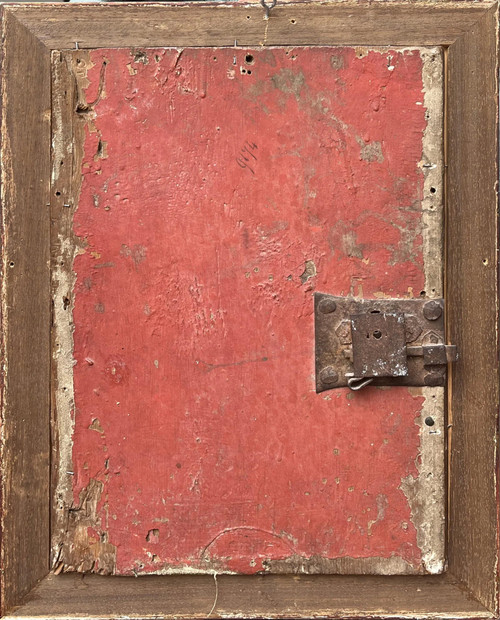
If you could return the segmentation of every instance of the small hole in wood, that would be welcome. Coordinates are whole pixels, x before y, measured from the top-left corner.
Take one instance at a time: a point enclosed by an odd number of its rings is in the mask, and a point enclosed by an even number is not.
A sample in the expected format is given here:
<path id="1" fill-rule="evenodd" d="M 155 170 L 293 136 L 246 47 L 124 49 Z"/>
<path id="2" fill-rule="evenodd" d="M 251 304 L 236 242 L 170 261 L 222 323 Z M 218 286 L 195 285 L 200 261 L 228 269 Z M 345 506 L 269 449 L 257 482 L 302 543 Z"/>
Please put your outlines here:
<path id="1" fill-rule="evenodd" d="M 251 70 L 247 70 L 247 74 L 250 75 L 252 74 L 252 71 Z"/>
<path id="2" fill-rule="evenodd" d="M 60 191 L 56 191 L 55 194 L 56 196 L 60 196 L 61 194 L 61 192 Z"/>
<path id="3" fill-rule="evenodd" d="M 292 24 L 296 24 L 296 20 L 295 19 L 291 19 L 290 22 Z"/>
<path id="4" fill-rule="evenodd" d="M 9 265 L 11 268 L 14 267 L 15 264 L 14 261 L 10 261 Z"/>
<path id="5" fill-rule="evenodd" d="M 487 258 L 484 258 L 482 261 L 483 265 L 487 266 L 489 262 Z"/>
<path id="6" fill-rule="evenodd" d="M 435 187 L 431 187 L 430 190 L 431 193 L 434 194 L 435 194 L 437 190 L 436 189 Z"/>
<path id="7" fill-rule="evenodd" d="M 250 20 L 251 18 L 250 14 L 249 16 L 248 14 L 246 17 L 247 20 Z"/>
<path id="8" fill-rule="evenodd" d="M 247 54 L 245 57 L 245 62 L 248 64 L 253 64 L 254 62 L 254 56 L 250 54 Z"/>
<path id="9" fill-rule="evenodd" d="M 374 338 L 379 339 L 382 337 L 382 332 L 379 330 L 375 330 L 373 333 Z"/>
<path id="10" fill-rule="evenodd" d="M 423 290 L 421 292 L 420 290 L 420 294 L 419 292 L 420 297 L 424 297 L 426 296 L 426 292 L 427 291 Z"/>

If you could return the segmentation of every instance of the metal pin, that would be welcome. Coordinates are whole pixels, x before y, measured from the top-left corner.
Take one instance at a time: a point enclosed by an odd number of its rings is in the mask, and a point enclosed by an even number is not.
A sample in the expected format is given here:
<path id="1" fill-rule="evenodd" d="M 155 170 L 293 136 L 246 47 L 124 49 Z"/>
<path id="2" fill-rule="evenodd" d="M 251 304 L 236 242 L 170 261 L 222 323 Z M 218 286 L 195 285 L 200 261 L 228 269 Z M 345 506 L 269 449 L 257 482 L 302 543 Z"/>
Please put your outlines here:
<path id="1" fill-rule="evenodd" d="M 349 388 L 354 391 L 358 391 L 370 384 L 373 380 L 373 378 L 353 377 L 349 378 L 347 383 Z"/>
<path id="2" fill-rule="evenodd" d="M 79 45 L 77 41 L 75 41 L 75 49 L 78 50 L 79 50 Z"/>

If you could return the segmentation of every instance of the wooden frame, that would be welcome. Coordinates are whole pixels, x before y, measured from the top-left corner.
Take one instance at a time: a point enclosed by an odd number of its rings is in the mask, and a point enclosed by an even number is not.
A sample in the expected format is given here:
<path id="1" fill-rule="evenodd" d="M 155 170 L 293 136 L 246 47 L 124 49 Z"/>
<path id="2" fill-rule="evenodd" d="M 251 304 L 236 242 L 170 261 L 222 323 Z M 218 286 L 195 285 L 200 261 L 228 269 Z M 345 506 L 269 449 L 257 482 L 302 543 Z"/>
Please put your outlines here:
<path id="1" fill-rule="evenodd" d="M 192 618 L 212 616 L 265 617 L 386 617 L 499 618 L 497 567 L 498 554 L 497 453 L 496 449 L 499 395 L 497 307 L 497 67 L 498 6 L 496 2 L 379 2 L 360 4 L 349 2 L 277 5 L 267 22 L 260 6 L 195 4 L 5 5 L 2 9 L 2 297 L 2 524 L 2 613 L 11 617 L 119 617 Z M 290 45 L 445 46 L 447 78 L 446 107 L 447 164 L 446 197 L 446 291 L 449 340 L 458 345 L 461 356 L 450 379 L 449 500 L 448 573 L 437 577 L 306 576 L 225 577 L 193 576 L 127 578 L 72 575 L 49 577 L 50 468 L 51 300 L 50 285 L 51 51 L 78 47 L 233 46 L 235 38 L 239 45 Z"/>

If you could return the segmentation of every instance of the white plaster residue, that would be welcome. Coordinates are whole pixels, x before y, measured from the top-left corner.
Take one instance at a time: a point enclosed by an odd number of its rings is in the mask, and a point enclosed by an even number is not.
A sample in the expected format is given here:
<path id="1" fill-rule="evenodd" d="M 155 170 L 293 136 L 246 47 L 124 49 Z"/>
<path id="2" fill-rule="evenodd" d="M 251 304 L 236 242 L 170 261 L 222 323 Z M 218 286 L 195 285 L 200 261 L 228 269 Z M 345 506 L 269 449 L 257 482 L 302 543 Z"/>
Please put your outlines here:
<path id="1" fill-rule="evenodd" d="M 57 471 L 55 487 L 53 491 L 54 517 L 51 546 L 53 566 L 57 566 L 66 536 L 68 509 L 73 506 L 73 465 L 72 461 L 74 418 L 74 397 L 73 368 L 76 362 L 73 356 L 73 332 L 74 286 L 77 279 L 73 269 L 75 257 L 84 250 L 82 242 L 74 236 L 71 225 L 61 220 L 62 230 L 54 241 L 52 263 L 53 317 L 53 349 L 52 354 L 55 377 L 53 392 L 52 422 L 55 428 L 55 443 L 52 457 Z M 83 144 L 85 124 L 92 131 L 95 112 L 91 109 L 73 120 L 73 132 L 68 133 L 65 118 L 68 101 L 53 101 L 54 117 L 53 135 L 52 180 L 60 178 L 61 161 L 72 161 L 73 174 L 67 198 L 71 204 L 78 204 L 81 180 L 81 161 L 83 152 L 75 149 L 75 145 Z M 67 57 L 59 63 L 53 63 L 56 79 L 60 79 L 59 68 L 72 72 L 76 78 L 77 100 L 85 106 L 85 89 L 89 83 L 86 72 L 93 66 L 87 53 L 79 52 L 77 57 Z M 68 175 L 68 165 L 64 171 Z M 101 83 L 103 78 L 101 70 Z"/>
<path id="2" fill-rule="evenodd" d="M 423 568 L 430 574 L 439 574 L 445 570 L 445 508 L 444 442 L 445 438 L 444 419 L 444 387 L 433 388 L 411 388 L 415 396 L 422 395 L 425 399 L 418 422 L 420 441 L 419 453 L 416 459 L 417 477 L 410 475 L 402 479 L 400 488 L 407 498 L 411 510 L 412 522 L 416 528 L 417 544 L 421 551 Z"/>
<path id="3" fill-rule="evenodd" d="M 53 358 L 56 369 L 56 384 L 54 392 L 58 442 L 57 463 L 58 474 L 54 498 L 55 502 L 56 518 L 59 523 L 64 523 L 67 507 L 72 505 L 72 482 L 70 477 L 63 472 L 73 472 L 72 453 L 74 422 L 74 398 L 73 367 L 75 363 L 73 355 L 73 292 L 76 276 L 72 270 L 68 270 L 64 265 L 73 265 L 74 260 L 79 251 L 72 240 L 59 235 L 58 237 L 60 252 L 56 259 L 52 274 L 54 297 L 54 345 Z M 55 532 L 53 544 L 53 559 L 58 558 L 60 540 Z M 64 307 L 64 299 L 71 299 L 69 307 Z"/>
<path id="4" fill-rule="evenodd" d="M 443 146 L 444 142 L 443 119 L 443 59 L 441 50 L 437 48 L 420 49 L 423 66 L 422 76 L 423 82 L 424 105 L 427 123 L 423 136 L 423 146 L 422 159 L 419 165 L 424 175 L 424 182 L 422 206 L 422 228 L 423 254 L 426 296 L 432 298 L 439 298 L 443 296 L 443 201 L 444 197 L 443 168 Z"/>
<path id="5" fill-rule="evenodd" d="M 444 387 L 432 388 L 418 388 L 414 391 L 423 395 L 425 399 L 419 421 L 420 433 L 420 450 L 416 463 L 419 473 L 418 477 L 409 476 L 402 480 L 401 489 L 407 497 L 412 513 L 412 520 L 417 532 L 417 544 L 421 551 L 423 565 L 426 571 L 432 574 L 442 573 L 445 568 L 445 469 Z M 423 66 L 422 72 L 424 105 L 427 123 L 423 134 L 422 159 L 419 164 L 424 176 L 422 207 L 422 225 L 423 257 L 426 297 L 439 298 L 443 296 L 443 172 L 444 168 L 443 93 L 443 57 L 440 48 L 425 48 L 420 50 Z M 425 421 L 428 417 L 434 420 L 434 426 L 427 426 Z"/>

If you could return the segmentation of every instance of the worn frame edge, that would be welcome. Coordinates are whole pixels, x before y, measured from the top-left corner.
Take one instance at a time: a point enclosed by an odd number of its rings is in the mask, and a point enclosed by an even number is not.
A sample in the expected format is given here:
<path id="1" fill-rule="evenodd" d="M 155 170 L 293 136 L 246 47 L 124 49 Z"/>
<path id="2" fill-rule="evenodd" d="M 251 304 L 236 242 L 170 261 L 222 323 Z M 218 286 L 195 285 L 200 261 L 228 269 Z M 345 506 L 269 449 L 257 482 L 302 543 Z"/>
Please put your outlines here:
<path id="1" fill-rule="evenodd" d="M 48 382 L 50 365 L 50 345 L 47 329 L 50 325 L 50 298 L 48 286 L 49 267 L 47 242 L 50 225 L 44 209 L 49 200 L 50 148 L 50 86 L 43 78 L 49 56 L 48 51 L 38 38 L 18 23 L 14 16 L 2 8 L 1 81 L 2 104 L 1 177 L 2 218 L 1 309 L 2 324 L 1 413 L 1 572 L 0 595 L 2 610 L 12 605 L 47 572 L 48 562 L 44 555 L 48 542 L 50 447 L 50 424 L 46 409 L 49 404 Z M 16 115 L 21 108 L 27 123 L 16 123 Z M 23 75 L 26 92 L 23 96 L 18 75 Z M 26 54 L 18 54 L 18 46 L 26 47 Z M 25 561 L 20 565 L 19 556 Z"/>
<path id="2" fill-rule="evenodd" d="M 6 351 L 8 335 L 6 328 L 9 317 L 10 308 L 8 307 L 6 295 L 10 287 L 15 288 L 21 288 L 19 281 L 14 282 L 12 277 L 8 277 L 7 262 L 7 258 L 9 255 L 9 237 L 5 235 L 9 225 L 9 216 L 8 207 L 5 209 L 5 176 L 8 172 L 6 165 L 6 149 L 5 142 L 2 140 L 2 203 L 3 207 L 2 218 L 2 240 L 4 251 L 3 255 L 2 272 L 3 276 L 2 281 L 2 349 Z M 5 59 L 9 51 L 9 44 L 10 46 L 8 20 L 17 20 L 16 16 L 17 10 L 27 11 L 31 13 L 35 20 L 41 7 L 46 10 L 52 8 L 47 5 L 40 6 L 26 5 L 4 5 L 2 8 L 2 67 L 5 67 Z M 487 30 L 491 36 L 492 28 L 494 36 L 498 31 L 498 20 L 497 7 L 496 3 L 489 2 L 480 7 L 476 3 L 475 7 L 479 10 L 474 10 L 474 17 L 481 16 L 480 20 L 474 18 L 470 20 L 471 28 L 482 22 L 482 26 L 477 29 L 476 40 L 479 40 Z M 492 617 L 491 614 L 498 618 L 498 593 L 497 589 L 498 553 L 498 535 L 497 524 L 496 521 L 493 525 L 495 537 L 495 555 L 496 559 L 495 574 L 491 578 L 494 583 L 494 594 L 482 599 L 491 613 L 486 613 L 484 617 Z M 2 128 L 4 128 L 4 119 L 9 108 L 9 93 L 13 88 L 11 84 L 12 80 L 11 77 L 2 72 L 2 99 L 3 105 Z M 5 576 L 2 571 L 2 609 L 5 610 L 18 602 L 22 594 L 21 592 L 15 593 L 9 592 L 5 582 L 6 580 Z M 490 272 L 495 279 L 495 283 L 492 288 L 495 292 L 495 319 L 498 315 L 498 310 L 496 290 L 496 276 L 497 272 L 496 231 L 495 234 L 495 248 L 488 248 L 492 251 L 490 264 Z M 57 49 L 57 47 L 50 47 L 43 41 L 39 31 L 36 33 L 30 30 L 24 22 L 23 27 L 30 33 L 31 37 L 36 39 L 40 43 L 39 50 L 42 46 L 46 49 L 40 56 L 46 55 L 49 59 L 51 49 Z M 8 456 L 8 449 L 9 439 L 6 435 L 5 427 L 2 423 L 2 437 L 1 439 L 2 461 L 2 473 L 3 473 L 5 460 Z M 4 523 L 8 493 L 6 493 L 5 478 L 3 474 L 2 478 L 2 527 Z M 491 411 L 489 415 L 492 423 L 496 426 L 498 414 L 498 390 L 494 397 L 496 399 L 495 406 L 495 412 Z M 101 10 L 100 18 L 102 17 L 105 9 L 102 5 L 98 7 L 80 5 L 82 10 L 90 11 Z M 2 566 L 6 551 L 12 542 L 2 537 Z M 418 14 L 418 9 L 411 5 L 403 2 L 391 4 L 391 5 L 406 8 L 412 6 L 412 14 Z M 4 397 L 7 377 L 5 367 L 2 367 L 2 377 L 3 381 L 2 390 L 2 401 Z M 487 62 L 494 62 L 496 69 L 498 56 L 497 45 L 492 56 L 493 60 L 486 58 L 481 58 Z M 9 412 L 5 410 L 2 402 L 2 422 L 9 422 Z M 38 103 L 38 111 L 42 116 L 46 109 L 41 98 Z M 440 45 L 444 37 L 440 37 L 435 33 L 433 41 L 433 45 Z M 32 128 L 36 128 L 38 118 L 26 119 L 26 126 L 32 122 Z M 457 14 L 460 10 L 459 7 L 448 2 L 445 4 Z M 491 139 L 496 149 L 497 142 L 497 125 L 494 134 Z M 162 10 L 168 9 L 168 5 L 148 5 L 142 7 L 143 10 L 147 10 L 149 6 L 162 6 Z M 203 7 L 205 11 L 206 9 L 218 7 L 227 10 L 228 6 L 212 5 L 212 7 Z M 496 336 L 495 340 L 496 360 L 498 360 L 498 345 Z M 498 380 L 498 363 L 494 366 L 495 376 Z M 495 469 L 494 473 L 496 474 L 497 465 L 496 446 L 495 448 Z M 244 8 L 250 10 L 259 10 L 253 6 Z M 42 565 L 45 562 L 38 557 L 38 563 Z M 472 3 L 463 4 L 465 8 L 469 8 Z M 356 10 L 362 10 L 364 7 L 356 5 Z M 64 8 L 60 5 L 57 5 L 56 11 Z M 494 169 L 498 169 L 497 161 L 495 160 Z M 342 42 L 335 41 L 331 44 L 342 44 Z M 40 574 L 37 578 L 38 579 L 44 576 L 39 570 Z M 448 256 L 448 260 L 454 260 L 453 256 Z M 426 6 L 421 6 L 421 11 L 425 10 Z M 50 27 L 42 23 L 40 27 Z M 448 175 L 448 183 L 450 186 L 450 175 Z M 495 113 L 497 110 L 497 104 L 495 101 Z M 291 10 L 298 5 L 291 5 Z M 282 10 L 286 11 L 288 7 L 284 7 Z M 437 31 L 442 26 L 436 26 Z M 183 6 L 192 6 L 187 3 Z M 23 89 L 26 97 L 26 88 Z M 122 45 L 127 46 L 126 41 Z M 455 373 L 454 377 L 455 381 L 457 377 Z M 363 615 L 362 609 L 359 615 Z M 487 207 L 493 206 L 488 203 Z M 411 33 L 407 38 L 411 38 Z M 489 471 L 492 469 L 490 464 Z M 343 44 L 349 44 L 344 41 Z M 453 42 L 451 48 L 455 45 Z M 11 546 L 15 544 L 14 540 Z M 48 565 L 48 557 L 46 562 Z M 122 8 L 127 8 L 122 5 Z"/>

